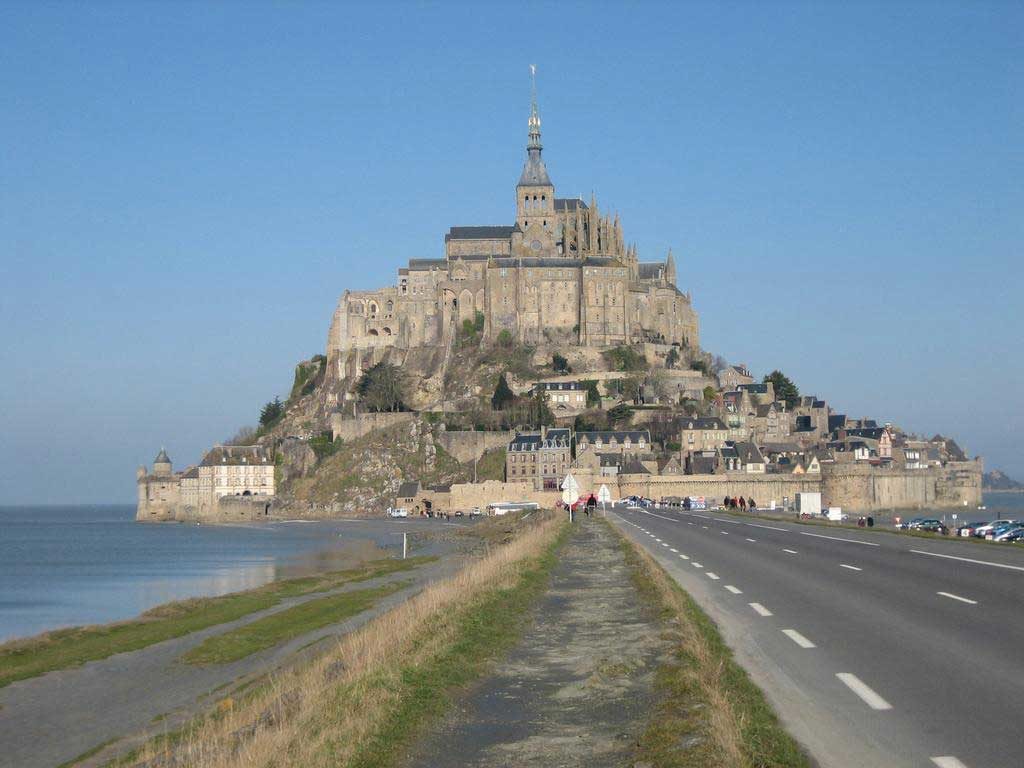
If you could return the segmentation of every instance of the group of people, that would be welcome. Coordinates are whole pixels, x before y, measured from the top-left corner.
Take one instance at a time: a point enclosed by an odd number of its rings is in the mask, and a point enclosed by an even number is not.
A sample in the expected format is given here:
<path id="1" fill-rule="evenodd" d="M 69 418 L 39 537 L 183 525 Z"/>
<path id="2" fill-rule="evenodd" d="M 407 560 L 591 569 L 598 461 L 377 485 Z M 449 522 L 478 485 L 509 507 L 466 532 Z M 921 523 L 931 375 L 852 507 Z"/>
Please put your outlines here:
<path id="1" fill-rule="evenodd" d="M 746 511 L 747 509 L 756 510 L 757 506 L 755 501 L 752 497 L 747 499 L 741 496 L 739 497 L 729 497 L 727 496 L 724 501 L 725 507 L 733 509 L 739 508 L 741 510 Z"/>

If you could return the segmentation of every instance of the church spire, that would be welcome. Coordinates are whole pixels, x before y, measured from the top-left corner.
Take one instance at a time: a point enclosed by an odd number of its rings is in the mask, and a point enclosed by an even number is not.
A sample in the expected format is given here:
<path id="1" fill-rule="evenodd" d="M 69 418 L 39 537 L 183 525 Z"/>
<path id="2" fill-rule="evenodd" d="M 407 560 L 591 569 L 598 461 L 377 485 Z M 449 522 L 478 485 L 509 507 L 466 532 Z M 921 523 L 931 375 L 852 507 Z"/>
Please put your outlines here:
<path id="1" fill-rule="evenodd" d="M 541 126 L 537 104 L 535 75 L 536 67 L 531 64 L 531 110 L 528 122 L 528 139 L 527 150 L 528 156 L 518 186 L 551 186 L 551 182 L 541 156 L 542 151 L 541 136 L 540 130 Z"/>

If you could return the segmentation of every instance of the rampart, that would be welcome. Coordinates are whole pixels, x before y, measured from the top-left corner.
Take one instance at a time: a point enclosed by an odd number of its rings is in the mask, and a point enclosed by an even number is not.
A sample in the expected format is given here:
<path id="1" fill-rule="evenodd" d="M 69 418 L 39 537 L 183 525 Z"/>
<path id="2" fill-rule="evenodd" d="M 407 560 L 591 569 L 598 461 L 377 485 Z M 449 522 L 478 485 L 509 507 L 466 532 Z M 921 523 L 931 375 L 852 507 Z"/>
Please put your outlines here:
<path id="1" fill-rule="evenodd" d="M 435 433 L 435 439 L 448 453 L 459 461 L 465 463 L 479 459 L 485 451 L 494 448 L 505 448 L 515 436 L 515 431 L 482 431 L 454 430 Z"/>
<path id="2" fill-rule="evenodd" d="M 385 412 L 381 413 L 367 413 L 349 416 L 339 413 L 332 413 L 330 422 L 333 440 L 341 439 L 348 441 L 361 437 L 375 430 L 389 427 L 399 424 L 409 422 L 416 418 L 416 412 Z"/>
<path id="3" fill-rule="evenodd" d="M 822 485 L 823 503 L 856 511 L 870 511 L 886 509 L 917 509 L 974 506 L 981 504 L 981 479 L 983 467 L 979 460 L 963 462 L 951 462 L 940 468 L 914 469 L 882 469 L 861 465 L 822 465 Z"/>
<path id="4" fill-rule="evenodd" d="M 798 492 L 820 492 L 821 480 L 816 476 L 801 476 L 766 474 L 729 473 L 710 475 L 618 475 L 619 496 L 640 495 L 655 499 L 666 497 L 702 496 L 720 501 L 727 496 L 753 498 L 759 507 L 768 507 L 773 499 L 779 506 L 787 499 L 791 503 Z"/>

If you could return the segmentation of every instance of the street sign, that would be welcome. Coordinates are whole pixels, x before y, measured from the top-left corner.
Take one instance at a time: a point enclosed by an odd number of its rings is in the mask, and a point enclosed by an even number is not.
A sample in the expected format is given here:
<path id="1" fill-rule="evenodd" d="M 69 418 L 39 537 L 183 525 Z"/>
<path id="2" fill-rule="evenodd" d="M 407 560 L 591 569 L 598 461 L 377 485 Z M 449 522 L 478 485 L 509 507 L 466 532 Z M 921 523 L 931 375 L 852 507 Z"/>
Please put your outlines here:
<path id="1" fill-rule="evenodd" d="M 606 484 L 602 484 L 598 492 L 597 500 L 603 503 L 611 501 L 611 494 Z"/>
<path id="2" fill-rule="evenodd" d="M 562 500 L 568 505 L 575 503 L 579 497 L 579 486 L 577 480 L 569 473 L 561 484 L 562 492 Z"/>

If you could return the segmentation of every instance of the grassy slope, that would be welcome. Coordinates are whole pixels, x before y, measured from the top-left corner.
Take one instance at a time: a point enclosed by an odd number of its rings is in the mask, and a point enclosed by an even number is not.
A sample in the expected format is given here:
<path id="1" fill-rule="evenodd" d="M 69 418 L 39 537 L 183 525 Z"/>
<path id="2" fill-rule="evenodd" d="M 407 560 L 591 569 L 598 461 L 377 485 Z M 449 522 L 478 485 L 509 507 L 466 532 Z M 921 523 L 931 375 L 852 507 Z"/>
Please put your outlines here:
<path id="1" fill-rule="evenodd" d="M 640 745 L 641 757 L 654 765 L 672 768 L 804 768 L 810 764 L 800 747 L 782 727 L 761 691 L 734 660 L 713 622 L 661 567 L 645 552 L 619 533 L 634 582 L 643 599 L 658 612 L 679 641 L 672 659 L 658 670 L 657 685 L 661 700 L 651 719 Z M 680 734 L 696 734 L 688 749 L 680 749 Z"/>
<path id="2" fill-rule="evenodd" d="M 221 664 L 235 661 L 303 634 L 354 616 L 372 607 L 375 601 L 407 586 L 408 582 L 398 582 L 373 588 L 353 591 L 313 599 L 254 621 L 232 630 L 209 638 L 182 656 L 185 662 L 196 664 Z"/>
<path id="3" fill-rule="evenodd" d="M 342 585 L 416 567 L 431 558 L 411 558 L 405 561 L 387 560 L 368 564 L 359 568 L 303 578 L 273 582 L 262 587 L 219 597 L 191 599 L 158 606 L 134 620 L 105 625 L 64 629 L 23 640 L 14 641 L 0 646 L 0 688 L 14 681 L 40 675 L 53 670 L 68 668 L 123 652 L 135 650 L 208 627 L 232 621 L 254 612 L 274 606 L 286 598 L 328 590 Z"/>

